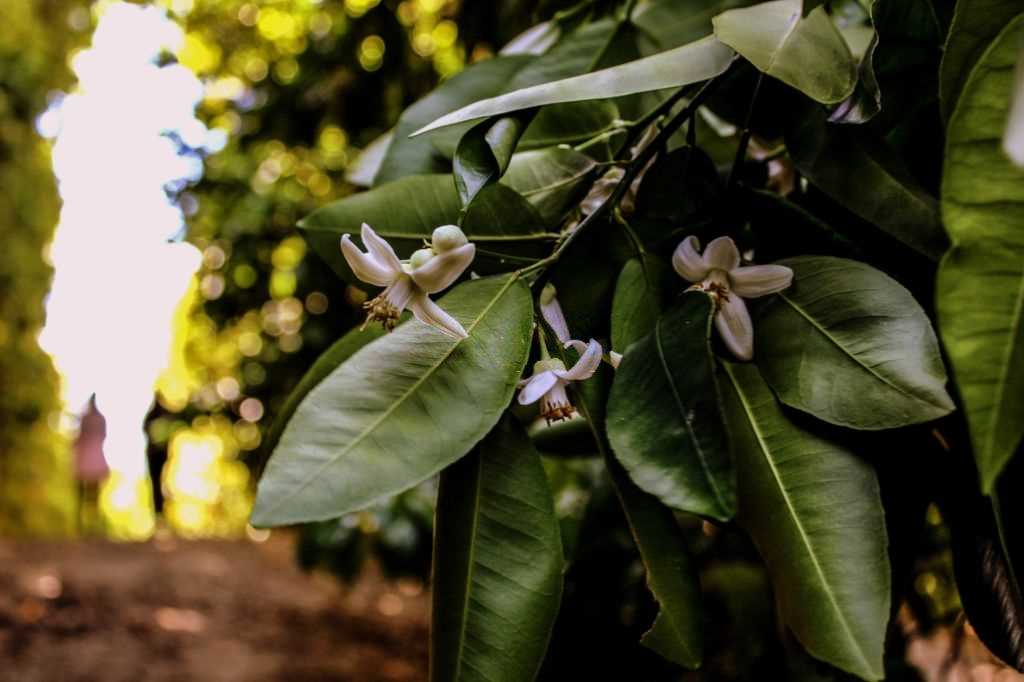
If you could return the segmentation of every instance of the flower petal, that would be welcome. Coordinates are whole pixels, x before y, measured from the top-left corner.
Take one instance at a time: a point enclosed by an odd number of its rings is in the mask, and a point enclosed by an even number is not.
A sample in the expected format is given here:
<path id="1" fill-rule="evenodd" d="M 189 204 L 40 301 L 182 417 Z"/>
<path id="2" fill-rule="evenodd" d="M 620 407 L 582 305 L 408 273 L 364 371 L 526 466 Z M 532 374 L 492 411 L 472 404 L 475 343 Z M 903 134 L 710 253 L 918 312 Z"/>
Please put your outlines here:
<path id="1" fill-rule="evenodd" d="M 563 348 L 573 348 L 576 352 L 582 356 L 586 351 L 589 345 L 581 341 L 577 340 L 568 340 L 563 343 Z"/>
<path id="2" fill-rule="evenodd" d="M 554 373 L 550 371 L 544 371 L 529 378 L 518 395 L 518 402 L 523 405 L 531 404 L 537 401 L 553 387 L 558 380 Z"/>
<path id="3" fill-rule="evenodd" d="M 753 357 L 753 335 L 752 322 L 743 299 L 736 295 L 732 295 L 722 301 L 721 306 L 714 319 L 715 325 L 724 344 L 736 358 L 746 361 Z"/>
<path id="4" fill-rule="evenodd" d="M 717 269 L 730 271 L 740 266 L 740 254 L 735 244 L 731 238 L 722 236 L 712 240 L 707 246 L 703 254 L 704 265 L 709 269 Z"/>
<path id="5" fill-rule="evenodd" d="M 470 264 L 475 256 L 475 244 L 465 244 L 460 247 L 434 256 L 421 266 L 411 273 L 411 277 L 418 287 L 427 293 L 436 293 L 450 286 L 466 269 Z"/>
<path id="6" fill-rule="evenodd" d="M 687 236 L 677 247 L 672 258 L 673 267 L 680 276 L 690 282 L 699 282 L 707 276 L 709 269 L 699 253 L 700 244 L 698 239 L 694 236 Z"/>
<path id="7" fill-rule="evenodd" d="M 341 239 L 341 249 L 343 256 L 357 278 L 364 282 L 378 286 L 388 286 L 395 280 L 397 275 L 388 268 L 380 264 L 373 255 L 361 251 L 351 240 L 349 234 L 344 234 Z"/>
<path id="8" fill-rule="evenodd" d="M 564 345 L 570 341 L 570 334 L 564 314 L 556 297 L 552 296 L 545 303 L 544 296 L 541 296 L 540 307 L 542 316 L 554 333 L 558 341 Z"/>
<path id="9" fill-rule="evenodd" d="M 622 354 L 614 351 L 609 351 L 609 361 L 613 368 L 617 369 L 621 362 Z"/>
<path id="10" fill-rule="evenodd" d="M 462 325 L 430 299 L 425 293 L 419 292 L 413 296 L 409 303 L 409 308 L 418 320 L 436 328 L 447 335 L 457 339 L 466 339 L 468 335 Z"/>
<path id="11" fill-rule="evenodd" d="M 731 291 L 735 294 L 744 298 L 754 298 L 782 291 L 791 285 L 793 277 L 793 272 L 789 267 L 778 265 L 758 265 L 738 268 L 729 273 Z"/>
<path id="12" fill-rule="evenodd" d="M 361 232 L 361 238 L 368 252 L 375 257 L 378 262 L 382 265 L 389 268 L 398 274 L 403 272 L 401 263 L 391 246 L 382 238 L 367 224 L 363 222 Z"/>
<path id="13" fill-rule="evenodd" d="M 568 381 L 579 381 L 584 380 L 592 376 L 601 363 L 602 355 L 603 351 L 601 345 L 595 340 L 591 339 L 586 350 L 574 366 L 568 370 L 554 370 L 553 373 L 559 378 Z"/>

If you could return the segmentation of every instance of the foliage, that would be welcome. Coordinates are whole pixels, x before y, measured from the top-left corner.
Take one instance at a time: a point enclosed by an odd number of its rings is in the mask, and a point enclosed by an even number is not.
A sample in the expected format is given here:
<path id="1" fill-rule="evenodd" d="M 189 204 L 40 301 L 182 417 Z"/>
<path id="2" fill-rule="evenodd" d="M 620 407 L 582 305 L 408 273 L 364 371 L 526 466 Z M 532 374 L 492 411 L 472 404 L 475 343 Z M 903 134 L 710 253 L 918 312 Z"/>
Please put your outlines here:
<path id="1" fill-rule="evenodd" d="M 677 679 L 677 667 L 705 667 L 707 679 L 749 679 L 754 675 L 895 678 L 892 613 L 915 595 L 917 540 L 931 502 L 949 516 L 968 615 L 991 649 L 1020 662 L 1018 552 L 1008 491 L 1020 442 L 1022 249 L 1016 222 L 1021 174 L 1000 148 L 1013 94 L 1023 15 L 995 2 L 1015 18 L 988 38 L 971 29 L 990 4 L 960 0 L 950 29 L 951 6 L 929 0 L 854 2 L 648 0 L 541 6 L 540 23 L 496 57 L 478 59 L 390 119 L 355 168 L 367 191 L 351 194 L 331 175 L 348 163 L 340 131 L 367 125 L 346 103 L 384 106 L 385 82 L 372 75 L 352 85 L 340 77 L 339 45 L 358 54 L 371 74 L 395 24 L 382 7 L 359 18 L 309 6 L 288 14 L 300 27 L 236 10 L 262 36 L 205 34 L 202 2 L 189 19 L 196 40 L 249 57 L 211 59 L 211 83 L 241 82 L 238 98 L 206 102 L 210 119 L 230 132 L 228 146 L 210 162 L 191 236 L 207 249 L 206 313 L 241 331 L 229 361 L 205 375 L 193 409 L 234 411 L 242 397 L 217 394 L 217 379 L 232 375 L 248 396 L 265 395 L 238 364 L 260 365 L 267 387 L 298 378 L 288 354 L 322 355 L 288 398 L 265 445 L 273 451 L 259 484 L 252 523 L 265 526 L 314 521 L 329 535 L 346 524 L 326 520 L 367 509 L 397 511 L 439 472 L 434 535 L 434 628 L 432 680 L 608 678 Z M 316 315 L 312 294 L 345 290 L 350 302 L 341 315 Z M 341 334 L 366 299 L 367 322 L 397 329 Z M 274 266 L 267 282 L 253 280 L 261 255 Z M 985 556 L 984 571 L 963 569 L 964 557 Z M 731 612 L 748 625 L 723 638 Z M 600 631 L 581 648 L 579 626 Z M 722 649 L 742 671 L 723 672 Z M 255 48 L 264 68 L 246 71 Z M 271 143 L 247 131 L 276 130 Z M 269 72 L 281 88 L 259 86 Z M 324 263 L 304 258 L 307 243 Z"/>
<path id="2" fill-rule="evenodd" d="M 69 532 L 75 523 L 69 447 L 58 434 L 56 427 L 61 412 L 58 378 L 49 357 L 38 346 L 37 339 L 44 320 L 43 300 L 50 286 L 51 268 L 43 255 L 57 224 L 59 200 L 50 164 L 49 147 L 34 130 L 35 119 L 47 108 L 49 92 L 67 85 L 71 77 L 65 55 L 80 42 L 91 18 L 82 1 L 30 1 L 4 7 L 5 30 L 0 38 L 0 183 L 5 188 L 0 198 L 0 213 L 8 221 L 3 227 L 5 248 L 0 258 L 0 384 L 6 388 L 0 398 L 0 533 L 63 534 Z M 56 24 L 62 27 L 57 33 L 49 29 Z"/>

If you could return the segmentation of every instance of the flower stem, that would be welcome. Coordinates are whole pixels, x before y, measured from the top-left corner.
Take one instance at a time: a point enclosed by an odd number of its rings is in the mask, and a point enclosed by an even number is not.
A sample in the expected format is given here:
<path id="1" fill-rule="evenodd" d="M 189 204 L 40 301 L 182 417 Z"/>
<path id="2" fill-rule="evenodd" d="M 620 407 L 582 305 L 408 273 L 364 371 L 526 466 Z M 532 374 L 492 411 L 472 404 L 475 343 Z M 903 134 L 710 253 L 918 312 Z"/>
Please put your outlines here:
<path id="1" fill-rule="evenodd" d="M 549 256 L 519 271 L 520 275 L 540 269 L 544 269 L 544 273 L 533 283 L 546 283 L 547 269 L 558 261 L 573 242 L 594 225 L 600 223 L 611 210 L 617 205 L 637 176 L 671 136 L 682 126 L 719 86 L 729 70 L 707 81 L 693 96 L 685 107 L 671 118 L 661 129 L 656 137 L 634 157 L 626 167 L 624 175 L 616 185 L 612 193 L 595 211 L 582 220 L 579 224 L 558 246 Z M 654 111 L 660 115 L 669 110 L 686 92 L 688 88 L 682 88 Z M 638 126 L 637 130 L 643 130 Z"/>
<path id="2" fill-rule="evenodd" d="M 737 152 L 727 180 L 727 191 L 733 189 L 738 180 L 739 173 L 739 169 L 746 157 L 747 150 L 751 136 L 751 130 L 750 128 L 758 97 L 764 77 L 764 73 L 759 73 L 758 79 L 755 86 L 746 115 Z"/>

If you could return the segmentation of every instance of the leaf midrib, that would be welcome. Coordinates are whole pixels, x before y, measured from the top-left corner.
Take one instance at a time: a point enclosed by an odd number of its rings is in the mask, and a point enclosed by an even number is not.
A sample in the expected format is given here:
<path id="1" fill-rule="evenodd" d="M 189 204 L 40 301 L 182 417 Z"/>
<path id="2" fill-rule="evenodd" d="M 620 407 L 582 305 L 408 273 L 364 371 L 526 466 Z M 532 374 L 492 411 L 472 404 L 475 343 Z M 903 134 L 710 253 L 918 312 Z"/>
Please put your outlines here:
<path id="1" fill-rule="evenodd" d="M 916 402 L 942 409 L 942 406 L 908 391 L 882 375 L 866 364 L 856 355 L 850 351 L 832 334 L 797 303 L 787 296 L 784 292 L 779 292 L 779 297 L 788 304 L 805 319 L 820 333 L 840 350 L 858 366 L 886 385 Z"/>
<path id="2" fill-rule="evenodd" d="M 663 346 L 661 336 L 662 318 L 659 318 L 656 324 L 654 337 L 660 363 L 668 381 L 678 411 L 686 428 L 686 433 L 697 452 L 702 471 L 710 486 L 721 511 L 725 511 L 729 508 L 725 503 L 714 476 L 711 474 L 704 451 L 696 437 L 693 429 L 686 417 L 686 413 L 681 398 L 675 385 L 674 378 L 669 368 Z"/>
<path id="3" fill-rule="evenodd" d="M 460 679 L 469 613 L 470 596 L 475 572 L 475 562 L 480 512 L 481 491 L 483 475 L 484 460 L 481 455 L 477 455 L 478 459 L 476 470 L 473 501 L 472 526 L 470 536 L 468 557 L 469 561 L 466 580 L 466 587 L 462 602 L 462 614 L 457 645 L 456 666 L 453 681 L 456 682 Z"/>
<path id="4" fill-rule="evenodd" d="M 773 477 L 810 558 L 823 588 L 842 628 L 852 644 L 866 670 L 873 669 L 840 608 L 814 549 L 785 487 L 778 471 L 770 455 L 770 451 L 754 415 L 753 408 L 749 403 L 728 363 L 722 363 L 725 368 L 747 417 L 748 422 L 757 440 L 762 454 L 771 471 Z"/>
<path id="5" fill-rule="evenodd" d="M 1000 366 L 999 380 L 994 405 L 990 419 L 984 452 L 991 467 L 994 454 L 996 427 L 1002 415 L 1003 400 L 1008 382 L 1013 353 L 1016 346 L 1015 342 L 1019 335 L 1014 333 L 1014 329 L 1020 329 L 1021 318 L 1024 313 L 1024 273 L 1022 273 L 1018 287 L 1016 300 L 1010 326 L 1010 339 L 1006 346 Z"/>
<path id="6" fill-rule="evenodd" d="M 418 379 L 377 418 L 352 439 L 350 443 L 336 455 L 325 462 L 310 476 L 301 484 L 289 493 L 280 497 L 277 502 L 270 506 L 264 514 L 270 514 L 281 507 L 285 502 L 306 489 L 315 481 L 329 468 L 346 456 L 356 445 L 360 443 L 386 419 L 418 389 L 447 360 L 462 341 L 457 341 Z M 468 327 L 467 334 L 471 334 L 478 324 L 490 311 L 518 279 L 518 275 L 511 275 L 493 298 Z"/>
<path id="7" fill-rule="evenodd" d="M 779 55 L 783 50 L 795 31 L 801 20 L 801 12 L 799 9 L 796 14 L 796 19 L 792 21 L 790 26 L 787 30 L 781 37 L 778 43 L 775 51 L 771 53 L 765 72 L 771 75 L 775 75 L 772 71 Z"/>

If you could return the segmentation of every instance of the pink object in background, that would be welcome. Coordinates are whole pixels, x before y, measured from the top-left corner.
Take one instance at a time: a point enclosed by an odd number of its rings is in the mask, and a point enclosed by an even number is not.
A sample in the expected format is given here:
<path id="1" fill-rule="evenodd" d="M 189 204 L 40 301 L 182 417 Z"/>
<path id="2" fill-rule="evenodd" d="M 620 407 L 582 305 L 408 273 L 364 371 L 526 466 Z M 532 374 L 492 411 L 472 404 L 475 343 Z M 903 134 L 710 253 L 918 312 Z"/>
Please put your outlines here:
<path id="1" fill-rule="evenodd" d="M 96 405 L 95 396 L 90 398 L 88 408 L 81 418 L 79 434 L 74 444 L 75 464 L 75 472 L 77 480 L 84 483 L 99 483 L 109 475 L 109 469 L 103 451 L 103 445 L 106 434 L 106 420 Z"/>

